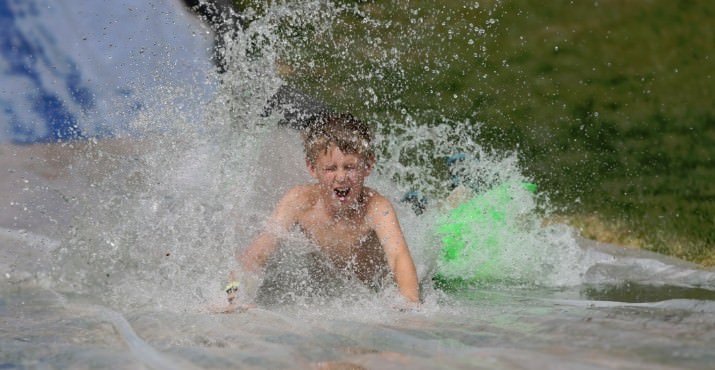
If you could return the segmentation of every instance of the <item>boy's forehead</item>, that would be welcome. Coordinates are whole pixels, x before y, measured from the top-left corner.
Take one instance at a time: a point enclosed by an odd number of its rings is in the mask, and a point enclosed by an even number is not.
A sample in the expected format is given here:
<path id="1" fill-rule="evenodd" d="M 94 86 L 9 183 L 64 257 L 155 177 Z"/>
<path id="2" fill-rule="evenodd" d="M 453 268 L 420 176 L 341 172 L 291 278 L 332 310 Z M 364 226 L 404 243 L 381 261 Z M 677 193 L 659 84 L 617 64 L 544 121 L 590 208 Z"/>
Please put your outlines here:
<path id="1" fill-rule="evenodd" d="M 317 154 L 316 160 L 320 162 L 331 162 L 340 160 L 343 161 L 353 161 L 355 162 L 363 160 L 363 158 L 360 154 L 356 153 L 347 153 L 342 151 L 337 145 L 331 144 L 323 151 L 319 151 Z"/>

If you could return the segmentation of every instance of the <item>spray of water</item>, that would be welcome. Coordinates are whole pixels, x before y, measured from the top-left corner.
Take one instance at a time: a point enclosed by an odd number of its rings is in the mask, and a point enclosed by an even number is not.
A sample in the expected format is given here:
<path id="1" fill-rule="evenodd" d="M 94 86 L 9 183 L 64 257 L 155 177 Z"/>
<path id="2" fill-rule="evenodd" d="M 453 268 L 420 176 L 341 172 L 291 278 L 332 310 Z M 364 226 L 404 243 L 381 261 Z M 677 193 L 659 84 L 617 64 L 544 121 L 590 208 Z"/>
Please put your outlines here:
<path id="1" fill-rule="evenodd" d="M 355 7 L 308 1 L 295 4 L 275 4 L 257 13 L 247 13 L 247 21 L 224 35 L 221 53 L 227 70 L 190 88 L 168 84 L 164 88 L 148 92 L 142 113 L 132 126 L 134 135 L 117 141 L 127 148 L 119 154 L 91 145 L 87 154 L 103 158 L 101 174 L 93 179 L 85 195 L 75 202 L 80 212 L 62 247 L 58 248 L 52 275 L 54 288 L 99 296 L 105 303 L 120 307 L 155 307 L 179 310 L 193 309 L 223 300 L 222 283 L 229 270 L 236 268 L 234 253 L 254 237 L 281 194 L 291 186 L 307 180 L 297 131 L 277 124 L 284 118 L 279 110 L 266 115 L 266 104 L 285 82 L 276 70 L 279 59 L 299 61 L 300 53 L 295 34 L 301 29 L 303 37 L 332 43 L 331 29 L 345 14 L 354 15 Z M 463 186 L 476 195 L 500 184 L 527 182 L 518 165 L 517 153 L 490 152 L 476 142 L 482 122 L 456 121 L 429 112 L 402 112 L 391 118 L 367 117 L 379 133 L 379 163 L 368 182 L 395 202 L 421 278 L 426 282 L 439 270 L 440 240 L 435 234 L 435 222 L 451 209 L 447 201 L 454 184 L 453 174 L 458 174 Z M 544 225 L 542 219 L 549 211 L 547 196 L 526 191 L 511 193 L 512 200 L 504 210 L 509 226 L 501 236 L 499 255 L 489 257 L 498 268 L 490 280 L 512 284 L 532 284 L 555 286 L 579 284 L 581 254 L 568 229 Z M 394 50 L 381 50 L 381 41 L 372 40 L 377 64 L 401 73 Z M 399 202 L 409 190 L 427 198 L 426 208 L 419 215 L 406 203 Z M 368 81 L 380 89 L 384 88 L 381 73 L 367 74 L 358 69 L 352 73 L 356 81 Z M 355 288 L 343 302 L 373 302 L 374 295 Z M 197 106 L 184 103 L 208 90 L 215 91 L 210 102 Z M 448 168 L 446 159 L 460 152 L 466 158 Z M 375 93 L 368 105 L 392 95 Z M 484 263 L 485 255 L 470 256 L 475 264 Z M 394 289 L 388 289 L 378 300 L 394 296 Z M 86 173 L 87 168 L 75 168 L 78 174 Z M 292 303 L 307 302 L 291 296 Z"/>

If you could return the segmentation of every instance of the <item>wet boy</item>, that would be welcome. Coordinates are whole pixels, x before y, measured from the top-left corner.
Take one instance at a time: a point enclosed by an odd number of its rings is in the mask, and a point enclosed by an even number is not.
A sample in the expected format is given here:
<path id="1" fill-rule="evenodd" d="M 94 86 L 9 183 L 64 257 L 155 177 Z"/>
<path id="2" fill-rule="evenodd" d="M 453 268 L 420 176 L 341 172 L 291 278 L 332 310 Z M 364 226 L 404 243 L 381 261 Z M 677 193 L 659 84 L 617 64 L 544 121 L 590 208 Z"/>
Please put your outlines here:
<path id="1" fill-rule="evenodd" d="M 417 274 L 395 211 L 389 200 L 363 183 L 375 164 L 375 158 L 372 146 L 372 134 L 367 125 L 348 114 L 325 114 L 302 130 L 307 168 L 315 183 L 297 186 L 289 190 L 278 203 L 265 228 L 243 253 L 237 256 L 243 275 L 241 279 L 227 285 L 230 303 L 235 306 L 239 300 L 252 300 L 256 286 L 255 275 L 263 269 L 272 253 L 279 244 L 281 237 L 293 231 L 301 231 L 320 251 L 334 267 L 353 275 L 367 285 L 371 285 L 374 279 L 392 275 L 402 296 L 409 302 L 417 303 L 419 299 Z M 241 299 L 236 299 L 236 292 L 241 293 Z"/>

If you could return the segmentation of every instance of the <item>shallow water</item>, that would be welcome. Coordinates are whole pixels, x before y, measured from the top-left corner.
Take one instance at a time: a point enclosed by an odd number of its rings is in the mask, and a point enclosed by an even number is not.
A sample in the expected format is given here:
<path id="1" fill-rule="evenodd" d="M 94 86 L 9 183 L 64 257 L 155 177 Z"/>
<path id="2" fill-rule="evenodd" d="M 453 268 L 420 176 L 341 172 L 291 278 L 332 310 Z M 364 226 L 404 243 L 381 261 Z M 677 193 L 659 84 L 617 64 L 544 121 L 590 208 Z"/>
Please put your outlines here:
<path id="1" fill-rule="evenodd" d="M 715 273 L 672 258 L 581 239 L 567 226 L 544 223 L 549 211 L 548 195 L 512 189 L 505 211 L 507 221 L 498 232 L 473 224 L 475 235 L 489 234 L 497 239 L 497 251 L 463 257 L 476 264 L 490 264 L 491 272 L 474 286 L 441 291 L 428 284 L 439 268 L 440 240 L 433 232 L 436 221 L 445 212 L 438 204 L 453 179 L 439 175 L 438 160 L 460 151 L 470 157 L 454 167 L 471 188 L 484 190 L 496 184 L 529 181 L 521 173 L 515 153 L 494 153 L 479 147 L 470 137 L 478 127 L 469 122 L 419 122 L 419 111 L 402 121 L 373 122 L 381 133 L 380 162 L 368 182 L 395 202 L 420 276 L 425 283 L 422 308 L 412 311 L 400 311 L 393 287 L 379 293 L 350 288 L 342 295 L 316 298 L 296 295 L 288 302 L 230 314 L 210 313 L 226 299 L 222 289 L 227 271 L 236 268 L 232 255 L 255 235 L 281 193 L 294 184 L 311 180 L 304 171 L 298 132 L 278 124 L 285 116 L 265 113 L 266 103 L 284 82 L 274 71 L 281 40 L 274 27 L 277 22 L 308 22 L 317 33 L 329 30 L 331 21 L 340 10 L 311 2 L 298 6 L 276 6 L 226 45 L 225 56 L 233 63 L 223 75 L 207 73 L 205 88 L 216 95 L 205 104 L 206 91 L 190 92 L 170 83 L 132 96 L 143 101 L 142 110 L 120 111 L 134 135 L 82 140 L 59 144 L 0 147 L 4 175 L 0 183 L 0 274 L 0 369 L 29 368 L 157 368 L 499 368 L 638 369 L 679 368 L 708 369 L 715 363 Z M 420 216 L 399 200 L 407 190 L 417 190 L 430 196 L 427 209 Z M 258 34 L 267 40 L 262 53 L 248 53 Z"/>
<path id="2" fill-rule="evenodd" d="M 657 369 L 662 368 L 710 369 L 714 360 L 715 301 L 676 299 L 647 303 L 627 303 L 587 299 L 577 292 L 510 288 L 490 288 L 463 292 L 421 312 L 400 312 L 386 307 L 294 306 L 277 309 L 256 309 L 234 314 L 180 313 L 151 308 L 116 311 L 93 302 L 91 298 L 60 295 L 43 288 L 3 289 L 1 308 L 3 328 L 1 340 L 3 368 L 159 368 L 341 368 L 348 366 L 371 368 L 572 368 L 576 369 L 619 368 Z"/>
<path id="3" fill-rule="evenodd" d="M 7 227 L 2 228 L 2 270 L 4 277 L 0 285 L 0 365 L 4 368 L 153 368 L 157 369 L 196 368 L 216 369 L 235 368 L 498 368 L 641 369 L 678 368 L 708 369 L 715 360 L 712 349 L 715 344 L 715 273 L 671 258 L 570 237 L 579 255 L 579 282 L 548 286 L 531 283 L 497 282 L 446 292 L 425 289 L 425 303 L 419 311 L 400 311 L 390 294 L 363 293 L 322 300 L 309 299 L 229 314 L 210 314 L 210 309 L 222 300 L 221 286 L 227 263 L 202 248 L 204 262 L 195 258 L 190 264 L 183 262 L 197 245 L 191 238 L 171 251 L 171 256 L 163 255 L 165 245 L 155 241 L 145 244 L 138 262 L 129 254 L 103 249 L 104 241 L 87 244 L 87 240 L 65 236 L 70 225 L 99 225 L 121 243 L 121 230 L 139 225 L 124 219 L 124 227 L 107 228 L 103 222 L 58 217 L 72 209 L 43 208 L 53 204 L 53 194 L 86 199 L 100 196 L 80 186 L 92 181 L 57 172 L 49 178 L 43 147 L 5 147 L 9 152 L 26 153 L 25 160 L 5 162 L 16 170 L 6 186 L 19 195 L 13 199 L 23 204 L 5 216 L 26 221 L 27 228 Z M 74 156 L 73 166 L 87 170 L 87 156 Z M 85 254 L 87 247 L 106 256 L 92 259 Z M 425 254 L 415 253 L 424 275 Z M 201 224 L 206 216 L 198 213 L 191 221 Z M 162 260 L 174 257 L 182 261 L 175 265 Z M 65 153 L 71 149 L 59 146 L 53 153 Z M 94 228 L 84 236 L 101 236 Z M 573 276 L 562 271 L 554 276 Z M 64 247 L 72 253 L 59 254 Z M 28 186 L 22 179 L 33 179 Z M 98 212 L 94 217 L 109 217 Z M 409 216 L 405 227 L 410 230 Z"/>

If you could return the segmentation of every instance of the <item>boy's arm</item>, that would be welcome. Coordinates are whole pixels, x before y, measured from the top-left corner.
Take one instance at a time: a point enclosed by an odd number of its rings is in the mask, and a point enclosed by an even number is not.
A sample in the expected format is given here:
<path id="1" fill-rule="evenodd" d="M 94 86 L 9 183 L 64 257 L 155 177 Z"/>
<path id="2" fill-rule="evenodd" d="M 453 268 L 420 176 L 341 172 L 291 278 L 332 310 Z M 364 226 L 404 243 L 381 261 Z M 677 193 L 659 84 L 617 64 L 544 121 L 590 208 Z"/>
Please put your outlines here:
<path id="1" fill-rule="evenodd" d="M 278 239 L 273 231 L 263 230 L 250 244 L 244 251 L 236 256 L 242 271 L 249 273 L 257 273 L 264 267 L 269 257 L 277 245 Z M 273 222 L 268 223 L 273 225 Z"/>
<path id="2" fill-rule="evenodd" d="M 287 192 L 279 202 L 272 214 L 263 230 L 240 255 L 236 257 L 242 268 L 246 271 L 254 272 L 258 271 L 265 266 L 266 262 L 277 245 L 279 236 L 287 232 L 296 220 L 297 216 L 297 212 L 301 207 L 302 190 L 298 188 L 293 188 Z"/>
<path id="3" fill-rule="evenodd" d="M 409 302 L 419 303 L 419 290 L 416 269 L 400 226 L 396 212 L 390 202 L 382 196 L 378 196 L 373 199 L 375 203 L 371 210 L 371 214 L 372 226 L 384 250 L 387 262 L 393 273 L 400 292 Z"/>
<path id="4" fill-rule="evenodd" d="M 257 276 L 266 264 L 268 259 L 278 244 L 279 236 L 288 231 L 292 224 L 295 222 L 296 214 L 295 210 L 298 209 L 298 203 L 300 199 L 300 191 L 294 188 L 288 191 L 278 204 L 263 230 L 249 245 L 242 253 L 235 255 L 240 267 L 240 278 L 235 281 L 242 285 L 240 288 L 244 296 L 243 298 L 250 300 L 255 296 L 255 291 L 258 287 Z M 236 295 L 229 294 L 229 302 L 232 302 Z"/>

